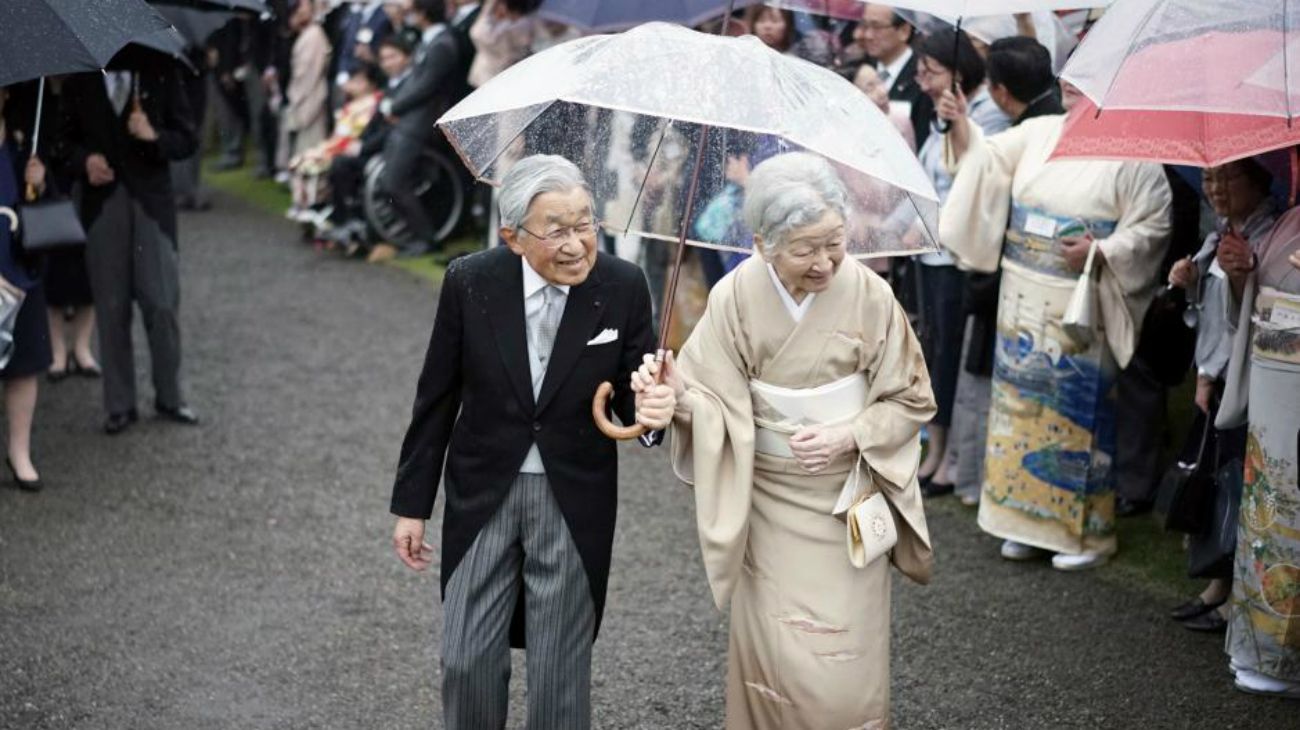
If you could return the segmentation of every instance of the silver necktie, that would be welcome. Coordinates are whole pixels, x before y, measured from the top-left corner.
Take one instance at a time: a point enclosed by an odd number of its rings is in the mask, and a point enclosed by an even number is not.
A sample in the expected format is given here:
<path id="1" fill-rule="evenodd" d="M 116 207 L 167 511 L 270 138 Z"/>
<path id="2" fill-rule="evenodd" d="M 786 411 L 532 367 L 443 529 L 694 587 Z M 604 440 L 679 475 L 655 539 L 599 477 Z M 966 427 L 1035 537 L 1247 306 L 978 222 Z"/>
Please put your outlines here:
<path id="1" fill-rule="evenodd" d="M 534 317 L 533 330 L 533 344 L 535 353 L 541 364 L 540 372 L 534 375 L 534 390 L 539 388 L 553 349 L 564 307 L 565 293 L 551 284 L 542 289 L 543 305 Z"/>

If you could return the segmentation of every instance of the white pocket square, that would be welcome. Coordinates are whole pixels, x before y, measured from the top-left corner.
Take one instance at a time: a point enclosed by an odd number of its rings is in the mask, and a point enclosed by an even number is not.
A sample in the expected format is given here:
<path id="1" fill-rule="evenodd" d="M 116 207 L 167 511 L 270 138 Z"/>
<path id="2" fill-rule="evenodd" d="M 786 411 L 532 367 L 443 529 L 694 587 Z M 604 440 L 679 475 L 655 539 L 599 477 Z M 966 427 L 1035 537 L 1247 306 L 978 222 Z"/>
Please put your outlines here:
<path id="1" fill-rule="evenodd" d="M 601 345 L 616 341 L 618 339 L 619 333 L 617 329 L 606 329 L 586 343 L 587 346 L 592 346 Z"/>

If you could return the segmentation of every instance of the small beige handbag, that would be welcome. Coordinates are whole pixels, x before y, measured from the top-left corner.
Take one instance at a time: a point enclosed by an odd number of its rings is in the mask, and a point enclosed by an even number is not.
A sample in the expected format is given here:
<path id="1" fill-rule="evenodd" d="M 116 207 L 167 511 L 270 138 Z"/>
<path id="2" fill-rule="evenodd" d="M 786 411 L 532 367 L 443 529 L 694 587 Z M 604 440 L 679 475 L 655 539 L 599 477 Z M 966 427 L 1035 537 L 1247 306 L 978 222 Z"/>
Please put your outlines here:
<path id="1" fill-rule="evenodd" d="M 1095 335 L 1099 309 L 1097 286 L 1093 271 L 1094 260 L 1098 241 L 1092 240 L 1083 271 L 1079 278 L 1063 316 L 1062 327 L 1066 335 L 1078 345 L 1086 348 L 1092 344 Z"/>
<path id="2" fill-rule="evenodd" d="M 846 543 L 850 563 L 857 568 L 864 568 L 889 552 L 897 542 L 897 530 L 894 516 L 884 495 L 879 491 L 871 492 L 870 487 L 873 483 L 869 466 L 865 485 L 861 474 L 863 459 L 859 458 L 842 491 L 840 499 L 833 513 L 844 516 L 847 524 Z M 851 505 L 844 509 L 845 504 Z"/>

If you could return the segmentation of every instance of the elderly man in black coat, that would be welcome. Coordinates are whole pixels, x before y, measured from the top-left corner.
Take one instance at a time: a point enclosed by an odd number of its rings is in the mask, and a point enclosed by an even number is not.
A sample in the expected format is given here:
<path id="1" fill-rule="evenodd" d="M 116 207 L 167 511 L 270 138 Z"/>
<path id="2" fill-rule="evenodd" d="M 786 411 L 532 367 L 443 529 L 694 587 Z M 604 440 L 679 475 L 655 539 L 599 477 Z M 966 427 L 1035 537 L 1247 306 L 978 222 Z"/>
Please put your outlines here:
<path id="1" fill-rule="evenodd" d="M 590 657 L 605 600 L 617 505 L 617 448 L 592 423 L 592 396 L 603 380 L 615 383 L 613 409 L 624 423 L 638 422 L 650 429 L 665 429 L 672 415 L 673 394 L 665 385 L 644 394 L 633 394 L 629 377 L 655 345 L 647 283 L 638 267 L 599 252 L 590 190 L 577 168 L 562 157 L 537 155 L 523 159 L 505 176 L 499 198 L 504 246 L 456 260 L 447 273 L 392 495 L 391 510 L 398 518 L 393 541 L 401 561 L 418 571 L 431 563 L 432 548 L 424 544 L 424 521 L 431 516 L 440 479 L 445 479 L 446 506 L 442 535 L 442 583 L 444 603 L 443 690 L 445 726 L 450 730 L 505 727 L 511 647 L 527 641 L 528 728 L 578 730 L 590 727 Z"/>
<path id="2" fill-rule="evenodd" d="M 62 136 L 70 152 L 70 172 L 84 183 L 82 216 L 87 228 L 87 259 L 99 327 L 107 433 L 118 434 L 137 421 L 134 355 L 132 343 L 133 305 L 139 304 L 149 343 L 156 412 L 161 418 L 192 425 L 199 420 L 183 397 L 180 379 L 181 356 L 177 221 L 169 164 L 193 154 L 197 146 L 195 127 L 177 70 L 172 66 L 160 66 L 148 71 L 113 71 L 75 75 L 66 82 Z"/>

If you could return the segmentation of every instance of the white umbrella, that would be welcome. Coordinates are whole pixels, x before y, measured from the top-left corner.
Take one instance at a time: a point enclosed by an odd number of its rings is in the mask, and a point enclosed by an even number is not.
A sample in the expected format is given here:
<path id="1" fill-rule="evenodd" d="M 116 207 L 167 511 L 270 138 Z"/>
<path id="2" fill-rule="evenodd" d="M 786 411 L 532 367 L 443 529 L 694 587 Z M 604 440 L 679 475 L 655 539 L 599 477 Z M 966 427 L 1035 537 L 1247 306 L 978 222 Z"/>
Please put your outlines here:
<path id="1" fill-rule="evenodd" d="M 901 9 L 917 11 L 929 14 L 954 24 L 965 18 L 1016 14 L 1017 13 L 1103 7 L 1110 5 L 1114 0 L 892 0 L 891 2 L 875 3 Z M 861 19 L 863 9 L 869 3 L 865 0 L 765 0 L 768 5 L 846 19 Z"/>
<path id="2" fill-rule="evenodd" d="M 702 153 L 697 198 L 706 201 L 728 187 L 727 157 L 747 156 L 751 162 L 783 151 L 806 150 L 830 159 L 851 192 L 850 217 L 854 225 L 849 252 L 861 257 L 913 253 L 936 248 L 937 197 L 930 181 L 891 121 L 858 89 L 833 72 L 771 50 L 754 37 L 732 38 L 707 35 L 675 25 L 652 22 L 618 35 L 591 36 L 564 43 L 512 66 L 447 112 L 438 122 L 475 177 L 495 183 L 516 159 L 531 153 L 558 153 L 574 161 L 591 180 L 605 228 L 676 242 L 681 237 L 686 198 L 663 199 L 655 196 L 660 181 L 677 179 L 692 169 L 691 158 Z M 704 236 L 688 229 L 687 244 L 748 252 L 751 242 L 745 235 Z"/>

